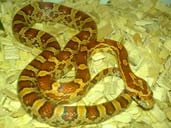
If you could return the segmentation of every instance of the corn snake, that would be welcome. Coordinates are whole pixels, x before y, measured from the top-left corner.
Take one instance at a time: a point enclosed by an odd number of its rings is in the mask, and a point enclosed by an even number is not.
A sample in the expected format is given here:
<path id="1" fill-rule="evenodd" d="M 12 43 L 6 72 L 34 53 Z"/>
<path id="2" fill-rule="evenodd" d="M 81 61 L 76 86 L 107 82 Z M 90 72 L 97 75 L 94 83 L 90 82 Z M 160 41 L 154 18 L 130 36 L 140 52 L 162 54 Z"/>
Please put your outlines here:
<path id="1" fill-rule="evenodd" d="M 122 111 L 130 104 L 133 98 L 143 109 L 150 109 L 154 105 L 152 92 L 145 81 L 134 74 L 131 70 L 128 63 L 128 55 L 126 50 L 122 44 L 113 40 L 105 39 L 101 41 L 97 41 L 97 27 L 95 21 L 90 16 L 83 12 L 69 7 L 47 2 L 36 2 L 28 5 L 19 10 L 14 16 L 12 25 L 14 36 L 21 42 L 30 47 L 38 47 L 42 49 L 42 51 L 34 60 L 30 62 L 20 74 L 18 82 L 18 92 L 21 103 L 28 112 L 39 121 L 45 122 L 53 126 L 72 126 L 86 124 L 91 124 L 101 122 Z M 112 75 L 115 74 L 121 74 L 122 79 L 125 81 L 125 88 L 121 94 L 114 100 L 93 106 L 67 106 L 66 104 L 80 100 L 82 96 L 86 94 L 89 89 L 102 78 L 108 75 Z M 91 79 L 87 63 L 89 57 L 98 49 L 103 47 L 111 49 L 110 51 L 115 53 L 117 57 L 119 71 L 115 68 L 106 69 L 97 74 L 93 79 Z M 63 50 L 61 50 L 59 44 L 52 35 L 43 31 L 32 28 L 34 23 L 46 21 L 61 23 L 78 30 L 80 32 L 73 36 L 66 45 Z M 70 70 L 74 66 L 75 68 L 75 79 L 67 83 L 60 83 L 56 80 Z"/>

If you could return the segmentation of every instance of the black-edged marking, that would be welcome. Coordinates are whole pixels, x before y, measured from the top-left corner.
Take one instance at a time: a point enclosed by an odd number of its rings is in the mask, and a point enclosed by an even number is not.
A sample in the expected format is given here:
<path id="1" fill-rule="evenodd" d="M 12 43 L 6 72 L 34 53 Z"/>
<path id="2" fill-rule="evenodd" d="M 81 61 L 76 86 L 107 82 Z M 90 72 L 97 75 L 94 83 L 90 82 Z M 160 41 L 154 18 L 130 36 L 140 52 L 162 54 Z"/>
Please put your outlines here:
<path id="1" fill-rule="evenodd" d="M 48 102 L 46 102 L 40 107 L 38 111 L 42 118 L 46 119 L 47 118 L 51 118 L 54 112 L 55 106 L 56 105 L 54 105 L 50 102 L 46 101 Z"/>
<path id="2" fill-rule="evenodd" d="M 35 83 L 33 81 L 27 80 L 19 80 L 18 85 L 18 92 L 19 92 L 25 88 L 31 88 L 35 87 Z"/>
<path id="3" fill-rule="evenodd" d="M 121 107 L 122 108 L 126 108 L 128 106 L 129 102 L 129 101 L 122 96 L 120 96 L 115 99 L 120 103 Z"/>
<path id="4" fill-rule="evenodd" d="M 61 116 L 64 121 L 70 121 L 68 122 L 73 121 L 76 119 L 77 119 L 78 115 L 77 114 L 77 107 L 74 107 L 70 106 L 72 107 L 68 106 L 64 106 L 64 111 L 62 115 L 63 116 Z"/>
<path id="5" fill-rule="evenodd" d="M 31 15 L 33 12 L 35 8 L 31 5 L 29 5 L 25 6 L 25 7 L 21 9 L 26 15 Z"/>
<path id="6" fill-rule="evenodd" d="M 39 99 L 40 99 L 40 95 L 39 97 L 38 93 L 34 92 L 30 92 L 32 93 L 29 93 L 23 96 L 23 103 L 27 106 L 33 106 L 34 102 Z"/>
<path id="7" fill-rule="evenodd" d="M 90 120 L 94 121 L 95 120 L 100 116 L 100 112 L 98 110 L 96 106 L 87 106 L 86 109 L 87 113 L 86 111 L 86 117 Z"/>
<path id="8" fill-rule="evenodd" d="M 113 115 L 111 114 L 115 113 L 116 109 L 114 105 L 113 106 L 112 102 L 107 102 L 102 104 L 105 108 L 107 116 L 108 115 Z"/>

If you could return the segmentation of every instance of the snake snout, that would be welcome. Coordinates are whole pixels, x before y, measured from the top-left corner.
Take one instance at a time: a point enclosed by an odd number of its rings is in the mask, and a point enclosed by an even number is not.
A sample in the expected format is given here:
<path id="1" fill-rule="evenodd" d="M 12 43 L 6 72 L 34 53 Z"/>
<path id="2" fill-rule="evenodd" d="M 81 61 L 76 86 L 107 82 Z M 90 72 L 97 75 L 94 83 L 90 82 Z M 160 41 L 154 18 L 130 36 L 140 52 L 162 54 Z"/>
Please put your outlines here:
<path id="1" fill-rule="evenodd" d="M 154 104 L 154 100 L 152 96 L 151 95 L 147 96 L 142 96 L 139 95 L 131 97 L 136 101 L 138 105 L 142 107 L 143 109 L 148 110 L 152 108 L 153 108 Z"/>

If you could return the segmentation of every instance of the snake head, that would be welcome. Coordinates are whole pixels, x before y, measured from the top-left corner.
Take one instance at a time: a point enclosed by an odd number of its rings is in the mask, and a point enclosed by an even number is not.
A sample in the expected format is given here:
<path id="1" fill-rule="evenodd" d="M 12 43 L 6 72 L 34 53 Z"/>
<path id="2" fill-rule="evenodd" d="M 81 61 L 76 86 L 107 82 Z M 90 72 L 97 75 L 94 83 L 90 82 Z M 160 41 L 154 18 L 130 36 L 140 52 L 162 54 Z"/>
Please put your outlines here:
<path id="1" fill-rule="evenodd" d="M 150 90 L 151 91 L 147 94 L 146 95 L 142 94 L 142 93 L 135 96 L 132 96 L 132 99 L 136 102 L 138 102 L 136 103 L 144 109 L 147 110 L 152 108 L 154 104 L 154 101 L 152 91 Z"/>
<path id="2" fill-rule="evenodd" d="M 128 88 L 127 91 L 132 97 L 133 100 L 141 107 L 146 110 L 151 109 L 154 105 L 153 93 L 149 86 L 148 85 L 146 81 L 140 78 L 138 78 L 138 82 L 133 83 L 134 88 Z"/>

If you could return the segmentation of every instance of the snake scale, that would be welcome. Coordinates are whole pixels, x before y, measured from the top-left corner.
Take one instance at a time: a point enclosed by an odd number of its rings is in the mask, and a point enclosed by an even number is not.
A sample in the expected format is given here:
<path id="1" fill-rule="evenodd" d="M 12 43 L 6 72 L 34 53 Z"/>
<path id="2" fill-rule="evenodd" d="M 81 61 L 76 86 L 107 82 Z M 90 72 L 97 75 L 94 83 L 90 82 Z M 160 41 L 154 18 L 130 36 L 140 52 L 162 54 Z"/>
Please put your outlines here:
<path id="1" fill-rule="evenodd" d="M 42 122 L 48 123 L 49 125 L 54 126 L 64 127 L 89 124 L 94 124 L 106 120 L 124 110 L 130 104 L 133 98 L 143 109 L 151 109 L 154 103 L 153 94 L 146 82 L 132 72 L 128 63 L 128 55 L 126 50 L 122 44 L 116 41 L 108 39 L 104 39 L 101 41 L 97 41 L 97 27 L 95 21 L 90 16 L 83 12 L 72 8 L 54 3 L 46 2 L 33 2 L 19 10 L 15 15 L 12 22 L 12 26 L 14 37 L 27 46 L 40 48 L 42 52 L 26 66 L 19 76 L 18 85 L 18 92 L 19 98 L 23 106 L 33 117 Z M 117 98 L 111 101 L 95 105 L 87 106 L 70 106 L 69 104 L 79 100 L 86 94 L 89 89 L 101 79 L 108 75 L 114 75 L 117 74 L 121 76 L 125 83 L 125 88 Z M 90 56 L 95 53 L 96 49 L 106 48 L 115 54 L 118 62 L 118 68 L 108 68 L 103 70 L 93 78 L 91 78 L 87 62 L 88 62 Z M 38 30 L 32 27 L 36 23 L 47 22 L 51 21 L 63 24 L 80 31 L 70 39 L 62 51 L 55 37 L 48 33 L 41 30 Z M 58 80 L 74 66 L 75 68 L 75 79 L 68 82 L 59 82 Z"/>

